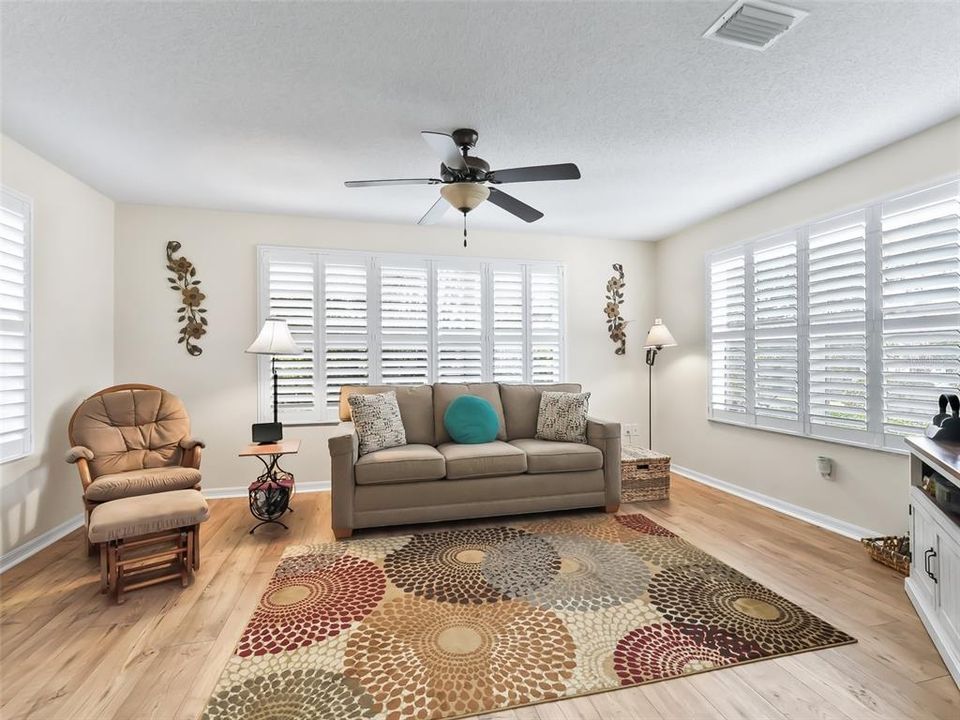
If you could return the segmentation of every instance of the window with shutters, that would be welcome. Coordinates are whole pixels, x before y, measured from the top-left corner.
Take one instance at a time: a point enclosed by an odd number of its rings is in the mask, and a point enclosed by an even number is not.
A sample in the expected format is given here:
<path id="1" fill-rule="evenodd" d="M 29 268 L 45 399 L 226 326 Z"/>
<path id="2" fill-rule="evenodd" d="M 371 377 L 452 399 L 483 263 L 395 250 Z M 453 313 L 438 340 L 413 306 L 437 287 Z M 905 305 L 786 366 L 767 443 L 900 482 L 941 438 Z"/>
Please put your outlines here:
<path id="1" fill-rule="evenodd" d="M 0 331 L 2 338 L 0 369 L 0 463 L 29 455 L 32 450 L 31 289 L 31 265 L 30 261 L 32 208 L 29 200 L 4 187 L 0 201 Z"/>
<path id="2" fill-rule="evenodd" d="M 291 424 L 334 421 L 342 384 L 415 384 L 439 382 L 556 382 L 563 378 L 563 266 L 536 261 L 484 260 L 341 252 L 261 246 L 259 252 L 261 322 L 268 314 L 285 318 L 304 354 L 278 358 L 280 420 Z M 260 359 L 260 416 L 272 415 L 271 379 L 268 359 Z"/>
<path id="3" fill-rule="evenodd" d="M 903 450 L 902 436 L 922 432 L 936 411 L 939 394 L 960 391 L 960 181 L 951 180 L 812 222 L 776 236 L 707 254 L 709 376 L 708 415 L 712 419 L 883 449 Z"/>

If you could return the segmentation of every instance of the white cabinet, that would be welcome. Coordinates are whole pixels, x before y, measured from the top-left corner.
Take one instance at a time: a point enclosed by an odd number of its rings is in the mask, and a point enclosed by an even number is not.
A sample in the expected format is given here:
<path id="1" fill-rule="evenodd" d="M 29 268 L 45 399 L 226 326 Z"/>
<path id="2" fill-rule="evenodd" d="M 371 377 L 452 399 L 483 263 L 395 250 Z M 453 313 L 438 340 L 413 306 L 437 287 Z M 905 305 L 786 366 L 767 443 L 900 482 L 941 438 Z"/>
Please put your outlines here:
<path id="1" fill-rule="evenodd" d="M 960 445 L 947 445 L 934 443 L 926 438 L 908 438 L 907 443 L 911 451 L 910 523 L 911 559 L 910 575 L 905 582 L 905 589 L 923 623 L 955 681 L 960 687 L 960 528 L 956 516 L 948 514 L 921 489 L 922 477 L 932 469 L 948 480 L 960 487 Z"/>

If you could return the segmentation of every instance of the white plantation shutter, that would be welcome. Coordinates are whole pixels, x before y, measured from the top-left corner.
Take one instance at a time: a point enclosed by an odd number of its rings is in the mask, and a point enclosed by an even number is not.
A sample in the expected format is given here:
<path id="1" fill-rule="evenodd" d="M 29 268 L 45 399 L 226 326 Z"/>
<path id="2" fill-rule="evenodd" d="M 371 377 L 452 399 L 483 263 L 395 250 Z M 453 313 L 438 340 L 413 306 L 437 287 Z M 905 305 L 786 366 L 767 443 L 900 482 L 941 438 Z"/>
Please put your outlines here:
<path id="1" fill-rule="evenodd" d="M 481 382 L 484 378 L 483 368 L 482 321 L 482 275 L 479 269 L 448 267 L 439 267 L 436 271 L 437 357 L 437 371 L 436 378 L 438 382 Z"/>
<path id="2" fill-rule="evenodd" d="M 810 225 L 809 231 L 808 254 L 809 381 L 809 421 L 812 426 L 821 426 L 816 432 L 858 439 L 855 434 L 868 431 L 867 383 L 868 379 L 868 349 L 866 211 L 857 211 Z"/>
<path id="3" fill-rule="evenodd" d="M 295 340 L 306 350 L 302 355 L 278 357 L 279 393 L 279 420 L 293 425 L 336 421 L 342 384 L 423 384 L 437 382 L 556 382 L 563 378 L 563 273 L 560 265 L 539 262 L 477 261 L 288 248 L 260 247 L 260 321 L 272 314 L 286 319 Z M 260 363 L 260 418 L 272 418 L 272 386 L 269 357 Z"/>
<path id="4" fill-rule="evenodd" d="M 562 374 L 562 287 L 563 279 L 559 269 L 546 270 L 532 269 L 528 272 L 530 328 L 529 330 L 530 346 L 529 354 L 531 359 L 530 381 L 536 384 L 559 382 Z"/>
<path id="5" fill-rule="evenodd" d="M 29 201 L 7 190 L 3 190 L 0 202 L 0 334 L 2 341 L 0 348 L 0 463 L 30 454 L 32 450 L 32 415 L 30 246 L 31 240 L 31 206 Z"/>
<path id="6" fill-rule="evenodd" d="M 296 355 L 277 356 L 276 363 L 278 378 L 278 416 L 281 421 L 309 420 L 317 416 L 319 401 L 316 365 L 314 356 L 315 334 L 317 329 L 316 294 L 317 271 L 314 259 L 309 257 L 301 258 L 272 255 L 267 257 L 266 270 L 267 304 L 266 315 L 285 319 L 294 340 L 304 348 L 304 353 Z M 269 375 L 270 359 L 266 357 L 261 363 L 262 373 L 266 373 L 270 385 L 266 401 L 270 405 L 268 414 L 272 414 L 272 379 Z"/>
<path id="7" fill-rule="evenodd" d="M 755 415 L 783 423 L 788 427 L 800 427 L 798 330 L 799 316 L 798 249 L 795 236 L 792 232 L 788 238 L 778 239 L 754 250 L 753 265 L 754 364 L 754 399 Z"/>
<path id="8" fill-rule="evenodd" d="M 709 285 L 707 332 L 710 360 L 708 415 L 712 419 L 884 449 L 903 450 L 903 435 L 922 433 L 936 411 L 939 394 L 960 391 L 960 181 L 953 179 L 807 224 L 775 238 L 752 242 L 706 255 Z"/>
<path id="9" fill-rule="evenodd" d="M 960 183 L 953 181 L 884 202 L 881 209 L 882 245 L 882 325 L 883 432 L 893 436 L 920 432 L 929 422 L 941 393 L 960 391 Z"/>
<path id="10" fill-rule="evenodd" d="M 730 415 L 744 417 L 748 412 L 747 383 L 746 268 L 746 253 L 741 251 L 730 256 L 716 258 L 709 266 L 710 298 L 710 311 L 708 317 L 710 340 L 710 390 L 709 405 L 712 417 L 721 417 Z"/>
<path id="11" fill-rule="evenodd" d="M 381 266 L 380 276 L 381 330 L 381 382 L 389 384 L 424 384 L 430 382 L 429 268 L 425 262 L 419 265 L 413 262 L 403 265 L 386 264 Z"/>
<path id="12" fill-rule="evenodd" d="M 338 259 L 324 259 L 323 270 L 324 323 L 323 330 L 324 370 L 324 394 L 327 406 L 331 408 L 338 406 L 341 385 L 369 385 L 370 377 L 370 336 L 368 322 L 367 289 L 368 263 L 359 257 L 356 262 L 342 262 Z"/>
<path id="13" fill-rule="evenodd" d="M 527 325 L 525 307 L 525 286 L 523 269 L 492 270 L 493 304 L 493 381 L 509 383 L 522 383 L 526 375 L 525 329 Z"/>

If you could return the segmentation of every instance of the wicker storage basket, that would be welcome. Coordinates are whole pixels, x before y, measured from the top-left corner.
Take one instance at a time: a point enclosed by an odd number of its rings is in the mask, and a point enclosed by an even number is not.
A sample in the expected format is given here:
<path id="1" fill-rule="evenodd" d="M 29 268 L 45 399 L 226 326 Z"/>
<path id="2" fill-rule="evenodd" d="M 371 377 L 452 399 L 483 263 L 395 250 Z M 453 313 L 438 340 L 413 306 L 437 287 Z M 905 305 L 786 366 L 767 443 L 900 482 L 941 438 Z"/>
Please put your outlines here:
<path id="1" fill-rule="evenodd" d="M 623 502 L 638 502 L 668 499 L 670 487 L 670 456 L 637 447 L 626 446 L 622 449 L 621 468 L 621 498 Z"/>
<path id="2" fill-rule="evenodd" d="M 872 559 L 890 567 L 905 575 L 909 575 L 910 564 L 909 549 L 909 541 L 908 537 L 888 536 L 870 538 L 864 538 L 860 541 L 868 550 Z"/>

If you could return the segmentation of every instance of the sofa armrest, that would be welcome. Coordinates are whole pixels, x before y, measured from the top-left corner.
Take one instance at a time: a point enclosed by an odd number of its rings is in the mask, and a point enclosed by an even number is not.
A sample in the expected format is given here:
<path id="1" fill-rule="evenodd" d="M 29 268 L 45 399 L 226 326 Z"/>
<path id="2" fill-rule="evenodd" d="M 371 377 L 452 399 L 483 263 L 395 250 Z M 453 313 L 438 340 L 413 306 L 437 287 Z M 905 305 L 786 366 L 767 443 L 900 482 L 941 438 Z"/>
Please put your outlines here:
<path id="1" fill-rule="evenodd" d="M 588 418 L 587 429 L 587 443 L 601 450 L 604 457 L 603 469 L 604 473 L 605 497 L 605 504 L 608 512 L 616 511 L 619 507 L 621 499 L 621 426 L 619 422 L 613 422 L 605 421 L 594 418 Z"/>
<path id="2" fill-rule="evenodd" d="M 191 437 L 184 437 L 179 442 L 179 447 L 185 450 L 190 450 L 196 447 L 205 448 L 205 442 L 199 438 Z"/>
<path id="3" fill-rule="evenodd" d="M 355 483 L 354 466 L 359 457 L 359 435 L 354 431 L 349 434 L 332 437 L 327 441 L 331 459 L 331 506 L 332 526 L 337 532 L 354 528 L 354 497 Z"/>
<path id="4" fill-rule="evenodd" d="M 76 465 L 81 481 L 84 493 L 93 480 L 89 465 L 89 461 L 94 459 L 94 454 L 89 448 L 82 446 L 74 446 L 68 452 L 65 458 L 66 462 Z"/>

